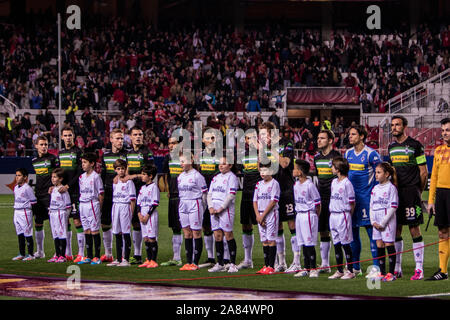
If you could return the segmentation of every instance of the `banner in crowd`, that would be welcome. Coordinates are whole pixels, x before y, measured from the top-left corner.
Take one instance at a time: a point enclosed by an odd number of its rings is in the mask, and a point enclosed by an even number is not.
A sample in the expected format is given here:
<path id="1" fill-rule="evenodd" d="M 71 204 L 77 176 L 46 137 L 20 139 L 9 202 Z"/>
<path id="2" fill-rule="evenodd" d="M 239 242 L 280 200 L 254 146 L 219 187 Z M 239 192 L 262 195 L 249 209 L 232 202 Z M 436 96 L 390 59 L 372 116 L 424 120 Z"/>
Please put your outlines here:
<path id="1" fill-rule="evenodd" d="M 328 88 L 323 88 L 299 87 L 296 88 L 287 88 L 287 104 L 322 104 L 326 103 L 333 104 L 354 104 L 358 102 L 357 92 L 352 88 L 348 87 Z"/>

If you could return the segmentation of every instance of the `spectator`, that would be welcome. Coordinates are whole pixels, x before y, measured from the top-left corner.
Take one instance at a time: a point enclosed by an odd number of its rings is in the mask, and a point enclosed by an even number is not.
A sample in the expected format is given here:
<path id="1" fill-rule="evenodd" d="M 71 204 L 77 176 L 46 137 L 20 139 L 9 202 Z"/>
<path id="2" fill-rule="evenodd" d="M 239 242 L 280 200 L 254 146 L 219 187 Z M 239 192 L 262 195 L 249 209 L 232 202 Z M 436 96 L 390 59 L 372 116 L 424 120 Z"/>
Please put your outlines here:
<path id="1" fill-rule="evenodd" d="M 251 99 L 249 100 L 247 108 L 247 112 L 259 112 L 261 111 L 261 107 L 257 98 L 256 94 L 253 94 Z"/>

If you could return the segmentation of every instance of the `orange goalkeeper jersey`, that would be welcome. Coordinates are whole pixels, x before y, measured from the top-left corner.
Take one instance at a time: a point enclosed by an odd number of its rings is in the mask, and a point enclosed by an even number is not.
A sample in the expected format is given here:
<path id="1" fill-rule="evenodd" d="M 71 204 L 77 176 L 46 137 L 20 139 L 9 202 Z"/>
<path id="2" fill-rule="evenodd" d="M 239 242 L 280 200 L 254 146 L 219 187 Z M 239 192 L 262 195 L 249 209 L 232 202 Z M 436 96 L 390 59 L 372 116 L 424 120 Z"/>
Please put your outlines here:
<path id="1" fill-rule="evenodd" d="M 430 186 L 428 203 L 434 203 L 435 201 L 436 188 L 441 188 L 450 189 L 450 147 L 447 145 L 440 145 L 435 151 Z"/>

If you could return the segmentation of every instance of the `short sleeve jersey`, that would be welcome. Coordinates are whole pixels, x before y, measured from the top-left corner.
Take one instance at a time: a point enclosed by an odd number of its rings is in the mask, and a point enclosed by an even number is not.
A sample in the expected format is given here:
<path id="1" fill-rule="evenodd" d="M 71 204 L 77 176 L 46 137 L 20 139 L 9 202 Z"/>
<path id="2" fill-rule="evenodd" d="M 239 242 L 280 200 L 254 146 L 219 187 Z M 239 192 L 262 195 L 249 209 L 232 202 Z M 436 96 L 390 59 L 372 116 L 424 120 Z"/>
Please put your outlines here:
<path id="1" fill-rule="evenodd" d="M 84 202 L 97 201 L 99 196 L 104 193 L 103 183 L 100 175 L 93 171 L 88 177 L 86 172 L 81 175 L 79 179 L 80 197 L 80 202 Z"/>
<path id="2" fill-rule="evenodd" d="M 316 206 L 320 205 L 321 201 L 319 192 L 313 182 L 309 179 L 308 179 L 302 183 L 298 180 L 295 183 L 293 189 L 294 189 L 295 209 L 296 212 L 304 212 L 316 210 L 315 209 Z"/>
<path id="3" fill-rule="evenodd" d="M 113 181 L 116 175 L 116 173 L 114 169 L 114 162 L 118 159 L 127 160 L 126 158 L 127 154 L 125 150 L 120 150 L 122 151 L 116 152 L 118 153 L 108 152 L 103 155 L 102 164 L 102 169 L 101 176 L 102 180 L 104 183 L 105 189 L 110 190 L 112 190 L 113 186 Z"/>
<path id="4" fill-rule="evenodd" d="M 59 166 L 59 162 L 57 157 L 49 153 L 45 155 L 32 159 L 32 164 L 34 168 L 36 175 L 36 183 L 35 192 L 37 197 L 47 197 L 49 188 L 52 186 L 51 179 L 51 175 L 54 169 Z"/>
<path id="5" fill-rule="evenodd" d="M 168 176 L 168 181 L 169 193 L 172 197 L 173 195 L 177 196 L 178 194 L 178 183 L 177 179 L 178 177 L 182 172 L 182 168 L 180 164 L 180 161 L 178 160 L 171 159 L 170 154 L 169 154 L 165 156 L 163 164 L 163 168 L 162 172 Z"/>
<path id="6" fill-rule="evenodd" d="M 272 211 L 277 211 L 279 206 L 278 204 L 280 196 L 280 187 L 278 181 L 273 179 L 267 183 L 262 180 L 256 184 L 253 198 L 253 202 L 257 202 L 258 211 L 263 212 L 269 205 L 271 201 L 277 202 Z"/>
<path id="7" fill-rule="evenodd" d="M 57 187 L 55 187 L 52 192 L 51 195 L 50 201 L 50 205 L 49 209 L 52 210 L 65 210 L 71 208 L 71 201 L 70 196 L 68 192 L 61 193 L 59 192 Z"/>
<path id="8" fill-rule="evenodd" d="M 421 186 L 420 172 L 419 165 L 426 165 L 426 158 L 424 152 L 424 148 L 422 144 L 416 140 L 410 137 L 408 137 L 403 143 L 393 142 L 388 147 L 390 161 L 396 170 L 399 188 L 411 186 Z"/>
<path id="9" fill-rule="evenodd" d="M 137 200 L 137 205 L 141 207 L 151 208 L 149 207 L 153 206 L 157 206 L 159 205 L 160 197 L 160 192 L 158 187 L 155 183 L 151 183 L 143 186 L 140 190 Z"/>
<path id="10" fill-rule="evenodd" d="M 379 184 L 374 187 L 371 194 L 370 206 L 370 210 L 373 211 L 385 210 L 391 208 L 398 208 L 398 193 L 396 187 L 390 182 L 381 185 Z"/>
<path id="11" fill-rule="evenodd" d="M 254 193 L 256 183 L 261 180 L 260 174 L 258 170 L 258 154 L 256 149 L 252 148 L 247 148 L 244 153 L 242 166 L 243 180 L 243 193 L 252 194 Z"/>
<path id="12" fill-rule="evenodd" d="M 321 195 L 330 195 L 331 191 L 331 186 L 332 180 L 337 177 L 332 173 L 332 160 L 337 157 L 340 157 L 341 155 L 338 151 L 332 150 L 326 155 L 324 155 L 320 152 L 315 155 L 314 160 L 315 165 L 317 173 L 318 181 L 318 189 Z"/>
<path id="13" fill-rule="evenodd" d="M 376 167 L 381 161 L 380 155 L 373 149 L 365 145 L 363 149 L 360 153 L 356 153 L 354 147 L 346 151 L 345 156 L 349 163 L 350 167 L 348 178 L 353 186 L 356 194 L 356 201 L 363 203 L 369 203 L 372 188 L 376 185 L 375 172 Z"/>
<path id="14" fill-rule="evenodd" d="M 31 209 L 32 205 L 36 204 L 37 200 L 35 196 L 31 187 L 26 183 L 21 186 L 17 185 L 14 188 L 14 209 Z"/>
<path id="15" fill-rule="evenodd" d="M 213 178 L 209 190 L 209 194 L 210 192 L 212 198 L 213 204 L 219 207 L 222 205 L 228 194 L 236 194 L 238 186 L 238 180 L 235 174 L 230 171 L 225 174 L 220 173 Z"/>
<path id="16" fill-rule="evenodd" d="M 216 175 L 219 171 L 218 166 L 219 162 L 217 158 L 214 156 L 214 153 L 210 154 L 205 151 L 203 151 L 201 156 L 200 159 L 200 171 L 203 176 L 204 176 L 208 187 L 209 187 L 212 180 L 215 174 Z"/>
<path id="17" fill-rule="evenodd" d="M 179 196 L 180 200 L 193 200 L 201 198 L 204 192 L 207 192 L 208 189 L 204 178 L 196 169 L 192 169 L 188 172 L 183 172 L 177 177 L 178 182 L 178 186 Z"/>
<path id="18" fill-rule="evenodd" d="M 130 180 L 123 182 L 119 180 L 117 184 L 113 184 L 113 203 L 131 203 L 129 202 L 136 199 L 136 191 L 134 183 Z"/>
<path id="19" fill-rule="evenodd" d="M 291 193 L 295 182 L 292 174 L 294 165 L 294 149 L 292 141 L 288 139 L 282 138 L 279 143 L 279 155 L 290 159 L 289 165 L 284 169 L 280 164 L 277 174 L 273 177 L 279 182 L 282 193 Z"/>
<path id="20" fill-rule="evenodd" d="M 337 178 L 332 181 L 331 190 L 331 194 L 329 207 L 330 213 L 350 212 L 351 208 L 350 204 L 355 202 L 355 193 L 352 184 L 348 178 L 344 178 L 344 179 L 340 181 Z"/>
<path id="21" fill-rule="evenodd" d="M 69 149 L 63 149 L 58 153 L 59 164 L 60 168 L 64 169 L 64 177 L 63 184 L 69 186 L 69 194 L 78 196 L 79 192 L 78 186 L 78 181 L 79 177 L 83 172 L 81 165 L 81 157 L 82 151 L 78 147 L 74 146 Z"/>

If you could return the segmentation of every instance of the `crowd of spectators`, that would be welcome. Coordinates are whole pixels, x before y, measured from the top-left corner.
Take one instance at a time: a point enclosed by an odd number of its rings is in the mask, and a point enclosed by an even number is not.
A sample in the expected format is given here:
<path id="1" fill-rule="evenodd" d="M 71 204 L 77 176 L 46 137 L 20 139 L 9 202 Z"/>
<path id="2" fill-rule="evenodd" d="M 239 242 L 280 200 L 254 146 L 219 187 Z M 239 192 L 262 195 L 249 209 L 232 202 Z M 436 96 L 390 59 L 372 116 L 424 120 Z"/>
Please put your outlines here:
<path id="1" fill-rule="evenodd" d="M 284 95 L 281 91 L 290 86 L 348 86 L 356 89 L 364 110 L 384 112 L 384 102 L 396 94 L 447 68 L 449 63 L 449 28 L 434 29 L 421 24 L 416 35 L 417 43 L 409 43 L 410 36 L 405 33 L 396 33 L 394 39 L 377 42 L 369 35 L 362 38 L 349 32 L 333 32 L 330 41 L 323 42 L 319 31 L 311 29 L 292 29 L 286 26 L 266 26 L 250 27 L 241 33 L 230 26 L 212 25 L 203 26 L 187 25 L 155 29 L 150 25 L 114 18 L 84 17 L 82 31 L 65 31 L 62 36 L 62 107 L 65 113 L 65 124 L 75 128 L 80 145 L 90 148 L 103 148 L 108 142 L 107 132 L 113 127 L 130 128 L 131 124 L 141 125 L 146 131 L 149 144 L 166 149 L 167 137 L 174 128 L 192 126 L 192 122 L 198 119 L 198 111 L 218 112 L 220 116 L 227 112 L 222 124 L 213 117 L 212 126 L 245 126 L 247 119 L 232 119 L 233 112 L 274 111 L 273 105 L 280 107 Z M 44 132 L 50 136 L 51 144 L 56 143 L 59 124 L 53 119 L 58 99 L 56 27 L 52 23 L 33 24 L 33 28 L 24 28 L 18 25 L 0 25 L 0 92 L 21 108 L 29 108 L 42 110 L 38 120 L 32 126 L 22 121 L 25 116 L 14 119 L 9 118 L 1 129 L 0 146 L 5 150 L 14 144 L 18 150 L 27 150 L 34 135 Z M 118 111 L 120 116 L 101 116 L 98 110 Z M 75 117 L 76 110 L 84 110 L 80 120 Z M 349 75 L 345 78 L 341 77 L 343 72 Z"/>

